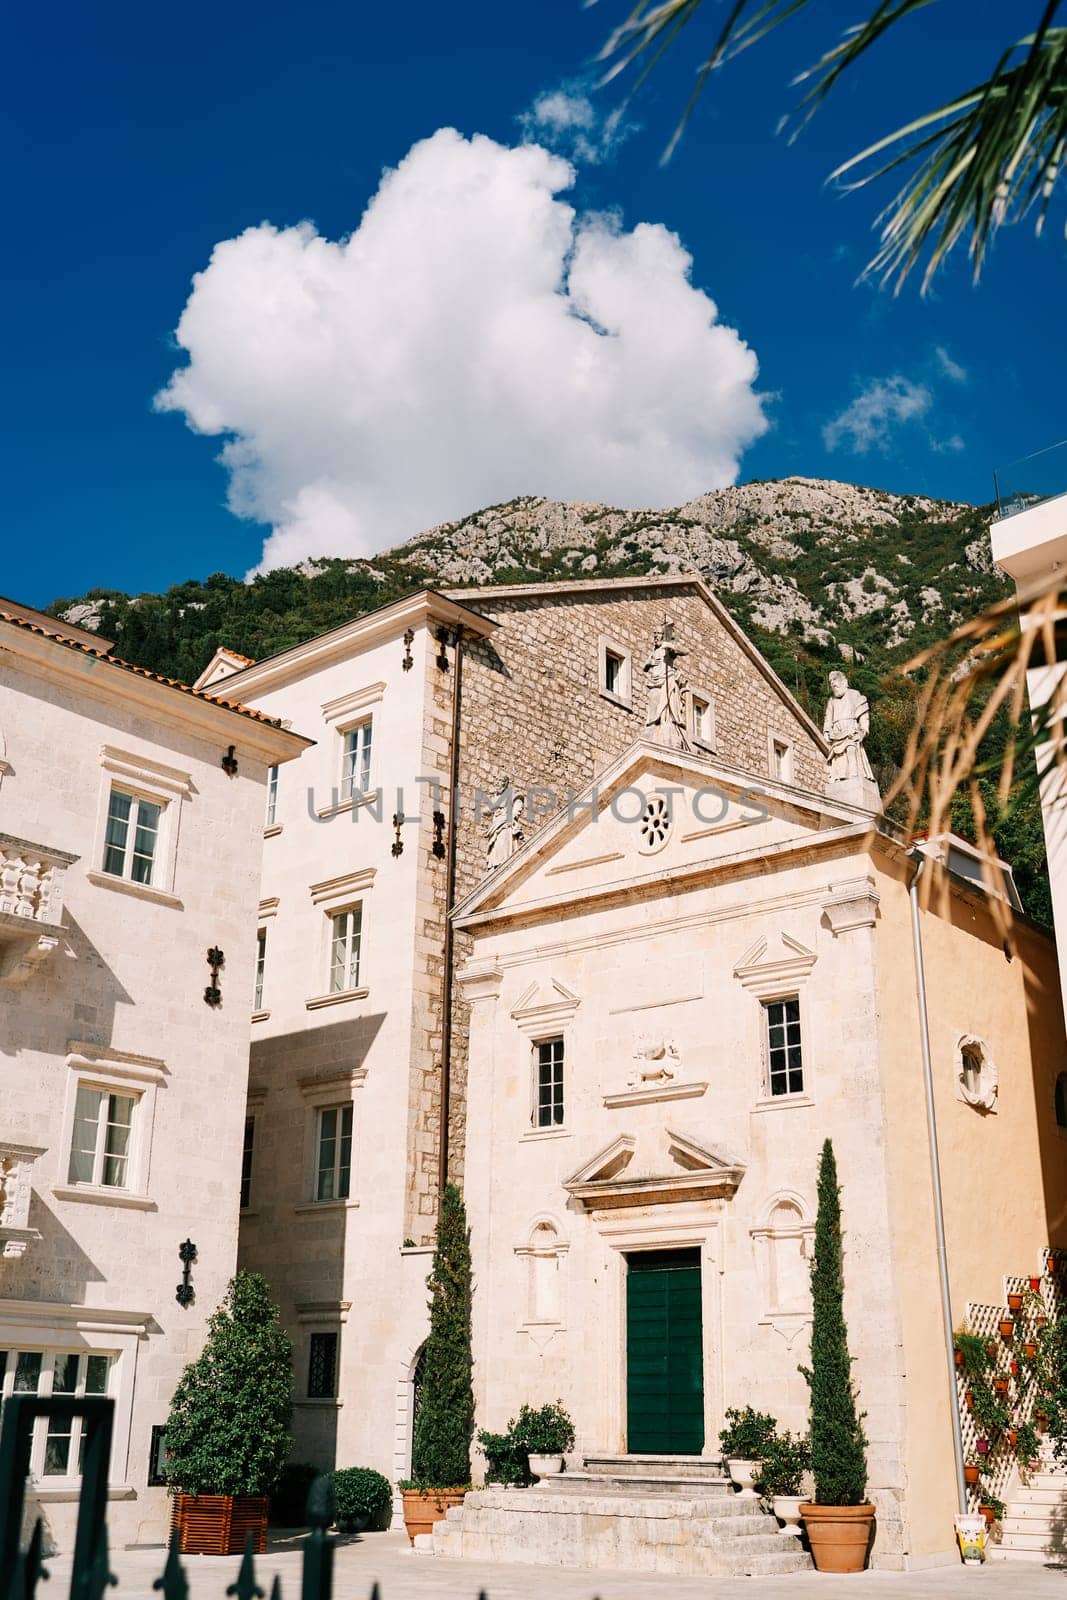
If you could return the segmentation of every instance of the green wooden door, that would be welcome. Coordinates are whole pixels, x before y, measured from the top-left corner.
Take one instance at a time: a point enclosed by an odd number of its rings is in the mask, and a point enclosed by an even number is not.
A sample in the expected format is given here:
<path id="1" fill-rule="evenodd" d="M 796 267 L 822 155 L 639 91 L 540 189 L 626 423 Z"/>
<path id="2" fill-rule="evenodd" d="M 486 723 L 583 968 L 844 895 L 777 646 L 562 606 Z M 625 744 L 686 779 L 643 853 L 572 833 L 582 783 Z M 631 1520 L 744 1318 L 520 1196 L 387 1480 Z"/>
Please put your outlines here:
<path id="1" fill-rule="evenodd" d="M 701 1454 L 704 1444 L 701 1277 L 699 1249 L 635 1253 L 627 1258 L 627 1449 L 630 1454 Z"/>

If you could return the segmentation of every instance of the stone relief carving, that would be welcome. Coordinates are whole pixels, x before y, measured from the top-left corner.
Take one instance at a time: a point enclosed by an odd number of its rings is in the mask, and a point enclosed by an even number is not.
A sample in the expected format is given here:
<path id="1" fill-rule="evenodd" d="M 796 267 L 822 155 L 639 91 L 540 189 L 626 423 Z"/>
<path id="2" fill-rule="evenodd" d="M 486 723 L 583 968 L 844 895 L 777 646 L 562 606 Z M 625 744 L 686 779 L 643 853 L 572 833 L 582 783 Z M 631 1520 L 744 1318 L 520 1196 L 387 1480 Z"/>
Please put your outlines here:
<path id="1" fill-rule="evenodd" d="M 654 633 L 652 650 L 643 667 L 646 680 L 647 704 L 645 723 L 646 736 L 675 750 L 692 751 L 692 746 L 686 731 L 684 697 L 685 682 L 678 670 L 677 661 L 688 652 L 675 642 L 673 624 L 665 618 L 662 624 Z"/>
<path id="2" fill-rule="evenodd" d="M 672 1082 L 681 1066 L 680 1055 L 675 1042 L 643 1033 L 637 1040 L 634 1051 L 633 1064 L 627 1080 L 627 1087 L 633 1089 Z"/>
<path id="3" fill-rule="evenodd" d="M 961 1031 L 955 1041 L 956 1094 L 958 1098 L 975 1109 L 989 1113 L 997 1111 L 998 1073 L 988 1045 L 985 1040 Z"/>
<path id="4" fill-rule="evenodd" d="M 30 1244 L 40 1238 L 39 1232 L 29 1226 L 32 1168 L 38 1157 L 44 1153 L 44 1148 L 0 1143 L 0 1257 L 7 1259 L 18 1259 Z"/>
<path id="5" fill-rule="evenodd" d="M 525 803 L 522 793 L 516 790 L 509 775 L 501 776 L 497 795 L 492 804 L 487 834 L 486 857 L 486 869 L 490 872 L 505 864 L 523 842 L 523 822 Z"/>

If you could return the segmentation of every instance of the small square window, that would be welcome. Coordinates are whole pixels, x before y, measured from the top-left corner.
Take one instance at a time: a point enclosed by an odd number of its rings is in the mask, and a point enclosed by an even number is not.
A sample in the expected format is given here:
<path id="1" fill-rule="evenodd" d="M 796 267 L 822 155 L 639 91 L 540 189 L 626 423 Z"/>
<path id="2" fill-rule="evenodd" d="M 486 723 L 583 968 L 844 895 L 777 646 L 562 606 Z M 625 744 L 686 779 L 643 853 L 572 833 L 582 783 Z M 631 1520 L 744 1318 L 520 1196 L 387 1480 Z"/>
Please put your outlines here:
<path id="1" fill-rule="evenodd" d="M 353 1108 L 349 1105 L 322 1108 L 318 1113 L 317 1127 L 315 1199 L 321 1201 L 349 1198 L 350 1191 Z"/>
<path id="2" fill-rule="evenodd" d="M 358 905 L 345 911 L 334 914 L 331 918 L 331 947 L 330 992 L 343 992 L 357 988 L 359 984 L 362 926 L 362 907 Z"/>
<path id="3" fill-rule="evenodd" d="M 77 1089 L 67 1182 L 73 1184 L 82 1183 L 121 1189 L 127 1188 L 135 1097 L 79 1084 Z"/>
<path id="4" fill-rule="evenodd" d="M 339 1336 L 336 1331 L 314 1333 L 310 1334 L 307 1397 L 311 1399 L 335 1398 L 337 1393 L 337 1363 Z"/>
<path id="5" fill-rule="evenodd" d="M 110 795 L 105 837 L 103 868 L 105 873 L 147 886 L 151 886 L 158 845 L 162 806 L 113 787 Z"/>
<path id="6" fill-rule="evenodd" d="M 370 718 L 343 731 L 343 758 L 341 792 L 342 800 L 351 800 L 370 791 L 372 738 L 372 723 Z"/>
<path id="7" fill-rule="evenodd" d="M 801 1094 L 804 1089 L 799 998 L 792 997 L 763 1003 L 767 1081 L 767 1091 L 771 1097 Z"/>
<path id="8" fill-rule="evenodd" d="M 534 1118 L 536 1127 L 543 1128 L 562 1125 L 564 1118 L 564 1040 L 560 1037 L 539 1042 L 536 1046 L 536 1094 Z"/>

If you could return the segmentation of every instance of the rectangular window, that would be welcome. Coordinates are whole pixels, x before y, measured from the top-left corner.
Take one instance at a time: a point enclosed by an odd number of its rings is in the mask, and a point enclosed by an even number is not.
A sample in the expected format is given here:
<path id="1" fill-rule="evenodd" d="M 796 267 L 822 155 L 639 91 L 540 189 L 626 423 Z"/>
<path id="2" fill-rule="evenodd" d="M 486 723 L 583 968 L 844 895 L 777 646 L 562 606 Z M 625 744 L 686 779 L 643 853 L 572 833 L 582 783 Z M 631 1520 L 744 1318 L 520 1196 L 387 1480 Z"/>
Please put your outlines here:
<path id="1" fill-rule="evenodd" d="M 331 919 L 331 947 L 330 992 L 342 992 L 357 988 L 359 984 L 361 938 L 362 908 L 358 905 L 348 910 L 333 915 Z"/>
<path id="2" fill-rule="evenodd" d="M 604 670 L 605 688 L 607 692 L 621 697 L 625 662 L 623 657 L 610 650 L 606 650 L 605 655 Z"/>
<path id="3" fill-rule="evenodd" d="M 715 737 L 713 705 L 709 698 L 696 692 L 690 692 L 690 729 L 692 737 L 701 744 L 709 748 L 714 748 Z"/>
<path id="4" fill-rule="evenodd" d="M 371 750 L 372 746 L 372 721 L 368 719 L 344 731 L 343 736 L 344 742 L 341 795 L 345 801 L 370 791 Z"/>
<path id="5" fill-rule="evenodd" d="M 270 827 L 276 824 L 279 772 L 279 767 L 276 763 L 268 768 L 267 779 L 266 807 L 265 826 Z"/>
<path id="6" fill-rule="evenodd" d="M 119 1188 L 126 1188 L 135 1097 L 78 1084 L 67 1182 Z"/>
<path id="7" fill-rule="evenodd" d="M 339 1336 L 337 1331 L 310 1334 L 307 1394 L 309 1399 L 334 1398 L 337 1393 L 337 1363 Z"/>
<path id="8" fill-rule="evenodd" d="M 254 1009 L 257 1013 L 263 1009 L 263 1002 L 265 963 L 267 940 L 267 930 L 264 928 L 257 931 L 257 943 L 256 971 L 254 993 Z"/>
<path id="9" fill-rule="evenodd" d="M 537 1057 L 537 1093 L 535 1113 L 536 1126 L 541 1128 L 562 1125 L 564 1118 L 564 1088 L 563 1084 L 564 1042 L 561 1037 L 540 1042 L 536 1047 Z"/>
<path id="10" fill-rule="evenodd" d="M 143 885 L 151 885 L 157 849 L 162 806 L 117 789 L 111 790 L 105 837 L 103 872 Z"/>
<path id="11" fill-rule="evenodd" d="M 321 1200 L 349 1199 L 350 1188 L 353 1109 L 350 1105 L 322 1108 L 318 1114 L 318 1126 L 315 1198 Z"/>
<path id="12" fill-rule="evenodd" d="M 66 1352 L 0 1350 L 0 1401 L 13 1393 L 82 1397 L 107 1395 L 112 1357 L 105 1354 Z M 42 1476 L 71 1478 L 81 1472 L 83 1449 L 82 1418 L 42 1420 L 36 1424 L 31 1459 L 32 1470 Z"/>
<path id="13" fill-rule="evenodd" d="M 764 1003 L 768 1091 L 772 1097 L 803 1093 L 803 1078 L 801 1032 L 799 1000 L 794 997 Z"/>
<path id="14" fill-rule="evenodd" d="M 255 1118 L 249 1117 L 245 1119 L 243 1143 L 240 1194 L 240 1205 L 242 1209 L 247 1209 L 250 1203 L 255 1125 Z"/>
<path id="15" fill-rule="evenodd" d="M 791 782 L 793 777 L 792 758 L 792 747 L 788 742 L 772 737 L 771 746 L 771 776 L 782 782 Z"/>

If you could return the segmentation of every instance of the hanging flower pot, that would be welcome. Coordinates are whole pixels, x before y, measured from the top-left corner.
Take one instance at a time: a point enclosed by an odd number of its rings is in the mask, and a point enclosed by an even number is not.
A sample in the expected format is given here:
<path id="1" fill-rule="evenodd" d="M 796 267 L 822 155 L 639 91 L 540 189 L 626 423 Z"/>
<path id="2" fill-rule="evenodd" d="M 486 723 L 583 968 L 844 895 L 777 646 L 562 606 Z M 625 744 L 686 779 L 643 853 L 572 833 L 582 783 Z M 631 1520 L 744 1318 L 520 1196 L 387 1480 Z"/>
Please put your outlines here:
<path id="1" fill-rule="evenodd" d="M 981 1514 L 985 1519 L 988 1526 L 991 1526 L 996 1519 L 996 1510 L 990 1505 L 983 1503 L 979 1508 Z"/>
<path id="2" fill-rule="evenodd" d="M 991 1448 L 989 1438 L 979 1438 L 976 1443 L 976 1449 L 978 1454 L 984 1457 L 989 1455 Z"/>
<path id="3" fill-rule="evenodd" d="M 965 1483 L 969 1486 L 973 1486 L 977 1485 L 979 1481 L 980 1471 L 979 1465 L 975 1463 L 967 1463 L 964 1468 Z"/>
<path id="4" fill-rule="evenodd" d="M 954 1353 L 955 1366 L 959 1369 L 963 1369 L 965 1365 L 965 1358 L 964 1353 L 961 1349 L 957 1348 Z"/>
<path id="5" fill-rule="evenodd" d="M 1008 1342 L 1012 1339 L 1014 1331 L 1014 1320 L 1011 1317 L 999 1319 L 998 1328 L 1003 1341 Z"/>
<path id="6" fill-rule="evenodd" d="M 1012 1292 L 1007 1295 L 1007 1302 L 1010 1310 L 1014 1313 L 1021 1311 L 1023 1304 L 1023 1294 L 1020 1292 Z"/>
<path id="7" fill-rule="evenodd" d="M 990 1360 L 996 1360 L 998 1353 L 998 1347 L 993 1343 L 991 1342 L 986 1345 L 986 1353 Z"/>
<path id="8" fill-rule="evenodd" d="M 1047 1315 L 1042 1314 L 1035 1317 L 1035 1325 L 1039 1330 L 1043 1329 L 1047 1326 L 1048 1320 Z"/>
<path id="9" fill-rule="evenodd" d="M 1035 1360 L 1037 1355 L 1037 1344 L 1032 1341 L 1026 1341 L 1023 1345 L 1023 1353 L 1028 1360 Z"/>
<path id="10" fill-rule="evenodd" d="M 974 1407 L 974 1396 L 972 1391 L 968 1389 L 965 1393 L 965 1401 L 968 1412 L 972 1412 Z"/>
<path id="11" fill-rule="evenodd" d="M 1018 1442 L 1018 1429 L 1014 1427 L 1010 1427 L 1007 1431 L 1006 1435 L 1009 1446 L 1013 1451 L 1016 1447 Z"/>
<path id="12" fill-rule="evenodd" d="M 1001 1376 L 993 1379 L 993 1389 L 998 1398 L 1002 1398 L 1007 1395 L 1009 1387 L 1009 1378 Z"/>
<path id="13" fill-rule="evenodd" d="M 1048 1425 L 1048 1416 L 1046 1411 L 1040 1407 L 1036 1407 L 1033 1414 L 1035 1426 L 1041 1431 L 1045 1431 Z"/>
<path id="14" fill-rule="evenodd" d="M 1041 1283 L 1040 1277 L 1034 1276 L 1029 1277 L 1029 1288 L 1031 1292 L 1036 1294 L 1040 1291 Z"/>

